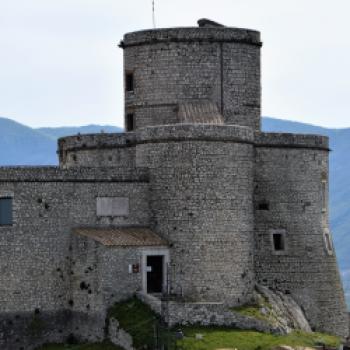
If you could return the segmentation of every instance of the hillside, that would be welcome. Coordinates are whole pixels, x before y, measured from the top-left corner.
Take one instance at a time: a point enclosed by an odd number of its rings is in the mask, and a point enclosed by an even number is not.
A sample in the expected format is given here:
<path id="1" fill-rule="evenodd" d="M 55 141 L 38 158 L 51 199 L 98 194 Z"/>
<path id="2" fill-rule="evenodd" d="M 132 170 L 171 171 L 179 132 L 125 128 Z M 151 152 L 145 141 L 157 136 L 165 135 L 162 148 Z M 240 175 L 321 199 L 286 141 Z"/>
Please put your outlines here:
<path id="1" fill-rule="evenodd" d="M 350 245 L 350 236 L 349 232 L 350 222 L 350 151 L 350 129 L 329 129 L 311 125 L 265 117 L 262 125 L 263 131 L 273 131 L 322 134 L 330 137 L 330 144 L 332 151 L 330 157 L 330 201 L 331 223 L 338 258 L 344 281 L 349 292 L 348 301 L 350 306 L 350 257 L 348 253 Z M 77 127 L 66 127 L 33 129 L 6 118 L 0 118 L 0 165 L 57 165 L 56 144 L 57 138 L 62 136 L 87 133 L 110 132 L 120 132 L 121 128 L 110 126 L 92 125 Z"/>
<path id="2" fill-rule="evenodd" d="M 45 165 L 56 164 L 56 143 L 54 139 L 35 130 L 11 120 L 10 119 L 0 118 L 0 165 L 32 165 L 36 164 Z"/>
<path id="3" fill-rule="evenodd" d="M 103 132 L 120 132 L 123 130 L 118 127 L 106 125 L 86 125 L 88 126 L 72 127 L 40 128 L 36 129 L 36 131 L 55 139 L 66 136 L 70 135 L 74 135 L 79 133 L 82 134 L 87 134 Z"/>
<path id="4" fill-rule="evenodd" d="M 89 133 L 98 133 L 102 130 L 106 132 L 120 132 L 121 128 L 111 126 L 91 125 L 79 127 L 70 127 L 44 128 L 34 129 L 9 119 L 0 117 L 0 165 L 55 165 L 59 162 L 56 154 L 57 148 L 57 138 L 64 136 L 77 134 L 78 133 L 84 134 Z"/>

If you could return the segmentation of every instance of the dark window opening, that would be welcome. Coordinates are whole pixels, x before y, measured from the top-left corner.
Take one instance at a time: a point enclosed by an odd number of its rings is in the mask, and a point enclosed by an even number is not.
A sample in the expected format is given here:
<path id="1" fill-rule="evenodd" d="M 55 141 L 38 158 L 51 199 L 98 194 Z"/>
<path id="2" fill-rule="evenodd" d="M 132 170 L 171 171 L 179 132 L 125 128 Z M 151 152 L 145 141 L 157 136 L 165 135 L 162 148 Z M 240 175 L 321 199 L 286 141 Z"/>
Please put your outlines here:
<path id="1" fill-rule="evenodd" d="M 269 210 L 269 202 L 265 201 L 263 201 L 259 203 L 258 206 L 258 210 Z"/>
<path id="2" fill-rule="evenodd" d="M 275 251 L 283 251 L 285 248 L 284 235 L 280 233 L 277 233 L 273 234 L 273 242 Z"/>
<path id="3" fill-rule="evenodd" d="M 0 198 L 0 225 L 12 225 L 13 223 L 12 204 L 12 198 Z"/>
<path id="4" fill-rule="evenodd" d="M 163 287 L 163 256 L 147 256 L 147 293 L 162 293 Z"/>
<path id="5" fill-rule="evenodd" d="M 131 131 L 134 130 L 134 114 L 130 113 L 128 115 L 127 113 L 126 122 L 126 129 L 127 131 Z"/>
<path id="6" fill-rule="evenodd" d="M 126 91 L 134 91 L 134 78 L 133 73 L 126 73 L 125 83 L 126 85 Z"/>

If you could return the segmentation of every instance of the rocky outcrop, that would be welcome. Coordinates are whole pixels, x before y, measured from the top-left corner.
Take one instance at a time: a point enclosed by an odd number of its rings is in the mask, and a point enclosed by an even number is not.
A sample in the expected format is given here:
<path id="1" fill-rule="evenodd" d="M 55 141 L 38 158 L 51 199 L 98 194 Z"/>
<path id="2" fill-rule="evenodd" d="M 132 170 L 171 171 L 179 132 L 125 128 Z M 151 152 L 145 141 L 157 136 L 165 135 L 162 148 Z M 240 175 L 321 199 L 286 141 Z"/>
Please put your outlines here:
<path id="1" fill-rule="evenodd" d="M 114 318 L 110 318 L 109 320 L 108 333 L 108 337 L 111 342 L 125 350 L 134 350 L 133 345 L 133 340 L 130 334 L 120 327 L 118 320 Z"/>
<path id="2" fill-rule="evenodd" d="M 158 300 L 162 307 L 165 320 L 170 326 L 196 324 L 206 326 L 212 325 L 230 327 L 240 329 L 249 329 L 267 333 L 286 334 L 294 330 L 300 330 L 306 332 L 312 332 L 309 324 L 302 310 L 292 297 L 281 292 L 272 290 L 262 286 L 256 286 L 253 303 L 241 307 L 229 309 L 225 303 L 203 302 L 191 302 L 171 300 Z M 151 304 L 147 298 L 142 298 L 142 300 L 152 307 L 154 311 L 154 300 Z M 155 311 L 160 314 L 159 310 Z"/>
<path id="3" fill-rule="evenodd" d="M 259 307 L 259 311 L 266 319 L 271 324 L 283 330 L 287 333 L 291 332 L 293 330 L 301 330 L 305 332 L 312 332 L 311 328 L 301 308 L 300 307 L 291 296 L 278 291 L 273 291 L 266 287 L 260 286 L 256 286 L 256 294 L 257 304 Z"/>

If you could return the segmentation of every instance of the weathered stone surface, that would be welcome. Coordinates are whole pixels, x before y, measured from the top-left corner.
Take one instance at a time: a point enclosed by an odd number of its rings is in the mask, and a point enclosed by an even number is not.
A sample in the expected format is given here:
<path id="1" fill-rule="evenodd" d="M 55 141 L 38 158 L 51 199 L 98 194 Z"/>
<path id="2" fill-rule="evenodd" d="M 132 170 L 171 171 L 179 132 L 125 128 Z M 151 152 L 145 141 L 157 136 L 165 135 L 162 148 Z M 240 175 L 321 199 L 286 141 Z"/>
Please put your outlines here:
<path id="1" fill-rule="evenodd" d="M 108 336 L 111 342 L 125 350 L 132 350 L 134 349 L 133 344 L 133 340 L 131 336 L 126 331 L 121 328 L 120 329 L 119 322 L 115 319 L 110 317 L 109 321 Z"/>
<path id="2" fill-rule="evenodd" d="M 124 50 L 124 67 L 126 72 L 132 72 L 134 77 L 134 91 L 126 92 L 125 99 L 126 114 L 133 113 L 135 118 L 135 127 L 138 129 L 145 126 L 178 123 L 177 109 L 180 103 L 206 99 L 212 101 L 217 105 L 227 124 L 233 124 L 249 126 L 256 130 L 260 129 L 260 49 L 261 45 L 259 32 L 243 29 L 224 27 L 202 27 L 200 28 L 176 28 L 142 31 L 126 34 L 122 43 Z"/>
<path id="3" fill-rule="evenodd" d="M 328 332 L 344 336 L 349 332 L 345 300 L 334 249 L 328 250 L 325 241 L 325 234 L 329 232 L 328 205 L 328 151 L 322 148 L 316 149 L 310 148 L 312 137 L 303 136 L 302 146 L 307 142 L 307 147 L 298 147 L 295 143 L 297 137 L 287 136 L 293 140 L 292 147 L 279 141 L 280 147 L 266 145 L 256 148 L 255 167 L 255 189 L 254 193 L 255 211 L 255 269 L 257 282 L 264 285 L 291 295 L 302 308 L 313 330 Z M 285 231 L 285 251 L 274 252 L 272 235 L 275 229 Z M 327 146 L 325 140 L 314 138 L 314 144 Z M 268 203 L 268 210 L 263 210 L 259 208 L 260 203 Z"/>
<path id="4" fill-rule="evenodd" d="M 106 310 L 111 304 L 144 290 L 147 283 L 145 247 L 106 247 L 92 239 L 72 235 L 72 230 L 79 227 L 148 227 L 170 244 L 165 253 L 171 258 L 162 288 L 178 299 L 169 303 L 171 322 L 229 325 L 278 332 L 289 327 L 307 328 L 300 312 L 291 300 L 296 300 L 314 330 L 334 333 L 344 337 L 349 333 L 349 321 L 334 251 L 329 234 L 328 209 L 328 139 L 322 136 L 266 133 L 260 133 L 260 33 L 245 29 L 206 26 L 198 28 L 176 28 L 128 33 L 124 39 L 125 72 L 133 73 L 133 90 L 125 93 L 126 114 L 135 114 L 135 131 L 117 134 L 78 135 L 59 139 L 60 167 L 0 167 L 0 197 L 13 198 L 13 226 L 0 226 L 0 348 L 5 349 L 29 348 L 38 341 L 27 338 L 19 328 L 30 321 L 26 316 L 18 322 L 11 319 L 22 313 L 30 316 L 37 310 L 54 322 L 56 316 L 58 334 L 49 327 L 40 340 L 64 340 L 71 332 L 80 339 L 102 340 L 106 333 Z M 256 282 L 275 291 L 271 298 L 282 313 L 291 310 L 291 317 L 276 327 L 227 311 L 229 306 L 243 305 L 252 301 Z M 124 198 L 129 203 L 127 211 L 105 210 L 108 215 L 98 215 L 97 198 Z M 283 237 L 283 249 L 275 248 L 274 233 Z M 68 311 L 68 321 L 59 315 Z"/>
<path id="5" fill-rule="evenodd" d="M 255 317 L 246 315 L 234 309 L 229 309 L 226 304 L 218 302 L 196 302 L 176 301 L 169 299 L 165 299 L 161 300 L 155 297 L 149 298 L 142 294 L 138 294 L 138 297 L 160 315 L 166 315 L 165 321 L 171 326 L 178 325 L 199 324 L 205 326 L 213 325 L 231 327 L 241 329 L 252 329 L 264 332 L 270 332 L 282 334 L 286 334 L 296 330 L 300 330 L 306 332 L 311 332 L 311 329 L 301 309 L 291 297 L 280 292 L 274 292 L 265 287 L 257 286 L 253 296 L 255 308 L 266 307 L 266 312 L 261 311 L 261 317 Z"/>
<path id="6" fill-rule="evenodd" d="M 165 320 L 170 326 L 179 325 L 197 325 L 208 326 L 212 325 L 228 327 L 239 329 L 254 330 L 267 333 L 284 334 L 285 332 L 281 329 L 270 324 L 266 321 L 246 316 L 228 309 L 227 305 L 223 303 L 205 302 L 183 302 L 169 301 L 164 303 L 163 307 L 167 309 L 165 313 L 169 317 Z"/>
<path id="7" fill-rule="evenodd" d="M 274 326 L 279 328 L 288 333 L 294 330 L 300 330 L 306 332 L 310 332 L 312 331 L 308 322 L 306 319 L 304 314 L 299 305 L 295 302 L 291 296 L 278 291 L 273 291 L 265 287 L 257 285 L 256 287 L 257 291 L 257 298 L 263 298 L 266 302 L 268 310 L 265 311 L 265 315 L 267 319 L 271 314 L 270 321 Z"/>

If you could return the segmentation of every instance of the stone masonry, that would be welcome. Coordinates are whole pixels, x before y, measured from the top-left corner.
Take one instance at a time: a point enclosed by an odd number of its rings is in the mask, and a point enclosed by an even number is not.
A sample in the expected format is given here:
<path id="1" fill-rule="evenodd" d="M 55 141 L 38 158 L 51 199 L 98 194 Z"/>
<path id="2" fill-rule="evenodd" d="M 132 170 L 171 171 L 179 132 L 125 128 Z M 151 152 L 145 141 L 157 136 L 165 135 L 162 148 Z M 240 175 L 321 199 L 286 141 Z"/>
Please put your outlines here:
<path id="1" fill-rule="evenodd" d="M 260 32 L 221 26 L 203 19 L 198 27 L 149 30 L 126 34 L 120 45 L 124 52 L 125 90 L 125 124 L 127 132 L 116 134 L 75 135 L 62 138 L 58 142 L 59 167 L 0 167 L 0 199 L 12 199 L 12 223 L 0 226 L 0 348 L 7 350 L 32 349 L 46 341 L 63 341 L 70 335 L 92 341 L 103 339 L 108 329 L 105 322 L 108 306 L 136 294 L 169 295 L 189 309 L 195 303 L 218 305 L 223 309 L 251 303 L 256 283 L 287 295 L 297 302 L 313 330 L 327 332 L 346 337 L 349 332 L 349 321 L 328 223 L 328 139 L 324 136 L 265 133 L 260 132 Z M 190 311 L 183 321 L 192 322 Z M 178 319 L 174 306 L 171 318 Z M 84 230 L 91 230 L 89 235 L 83 235 Z"/>

